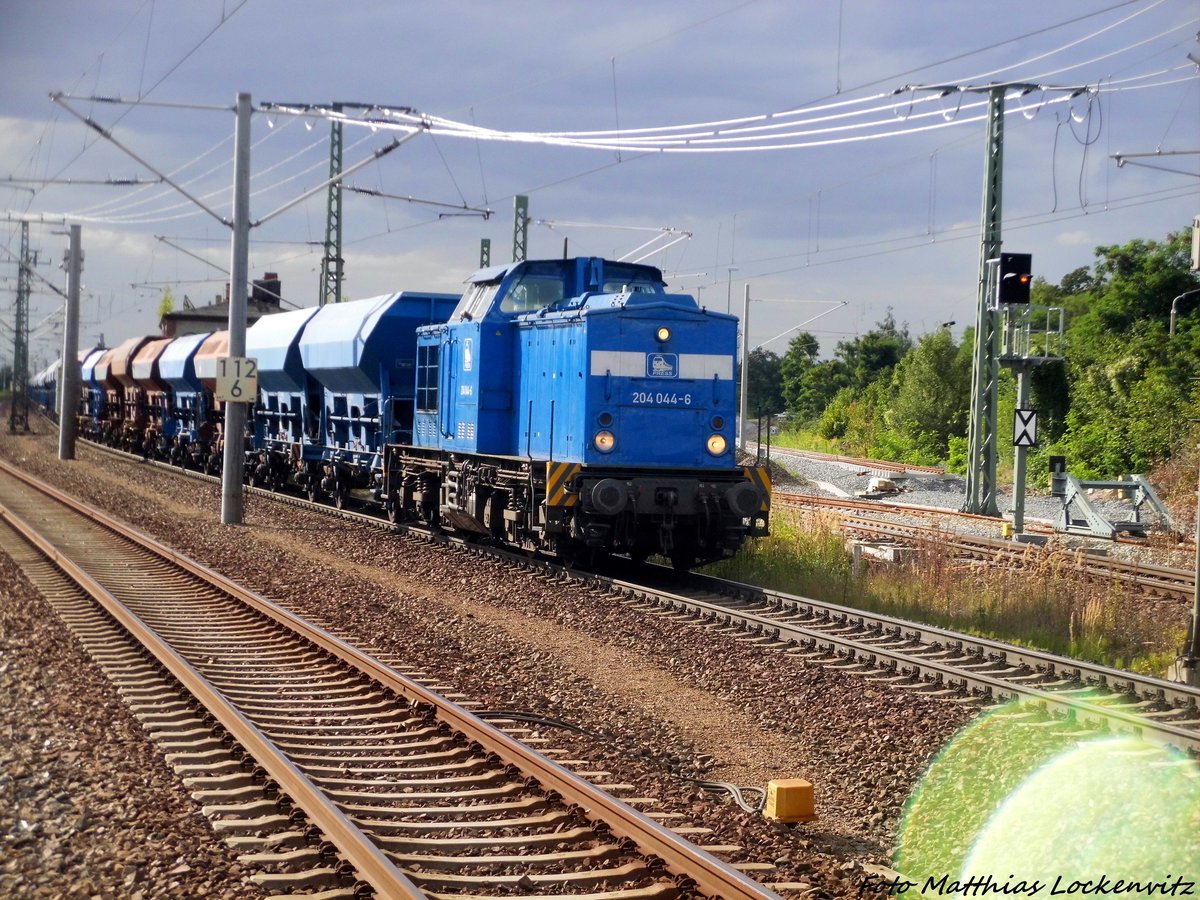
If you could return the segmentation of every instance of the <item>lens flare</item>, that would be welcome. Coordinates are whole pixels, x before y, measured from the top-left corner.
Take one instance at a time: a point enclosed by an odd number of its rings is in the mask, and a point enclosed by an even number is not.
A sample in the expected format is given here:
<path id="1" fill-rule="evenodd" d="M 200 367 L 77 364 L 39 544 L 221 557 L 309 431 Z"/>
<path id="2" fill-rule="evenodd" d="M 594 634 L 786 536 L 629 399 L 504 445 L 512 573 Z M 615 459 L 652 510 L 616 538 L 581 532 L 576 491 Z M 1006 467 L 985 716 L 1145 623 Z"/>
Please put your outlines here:
<path id="1" fill-rule="evenodd" d="M 897 842 L 895 868 L 928 895 L 985 896 L 998 894 L 1045 897 L 1117 893 L 1123 897 L 1181 895 L 1175 880 L 1200 881 L 1200 766 L 1188 757 L 1131 737 L 1098 736 L 1081 740 L 1081 731 L 1042 713 L 1011 704 L 986 715 L 962 730 L 932 763 L 908 802 Z"/>

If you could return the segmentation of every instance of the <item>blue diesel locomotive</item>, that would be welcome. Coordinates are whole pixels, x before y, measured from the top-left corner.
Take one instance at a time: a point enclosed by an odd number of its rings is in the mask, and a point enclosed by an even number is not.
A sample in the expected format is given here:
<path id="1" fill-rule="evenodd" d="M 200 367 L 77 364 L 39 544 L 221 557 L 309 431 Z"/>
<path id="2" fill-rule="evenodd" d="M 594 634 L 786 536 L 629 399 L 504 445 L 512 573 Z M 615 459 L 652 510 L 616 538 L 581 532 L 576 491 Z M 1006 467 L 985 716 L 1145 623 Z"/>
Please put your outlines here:
<path id="1" fill-rule="evenodd" d="M 412 444 L 396 443 L 384 447 L 382 496 L 393 519 L 443 523 L 517 546 L 574 557 L 623 552 L 638 560 L 659 553 L 681 568 L 731 555 L 747 536 L 766 535 L 770 485 L 764 469 L 738 467 L 734 453 L 737 393 L 735 381 L 736 317 L 701 309 L 690 295 L 667 294 L 661 272 L 654 267 L 592 258 L 521 262 L 476 272 L 447 322 L 417 329 L 415 417 Z"/>

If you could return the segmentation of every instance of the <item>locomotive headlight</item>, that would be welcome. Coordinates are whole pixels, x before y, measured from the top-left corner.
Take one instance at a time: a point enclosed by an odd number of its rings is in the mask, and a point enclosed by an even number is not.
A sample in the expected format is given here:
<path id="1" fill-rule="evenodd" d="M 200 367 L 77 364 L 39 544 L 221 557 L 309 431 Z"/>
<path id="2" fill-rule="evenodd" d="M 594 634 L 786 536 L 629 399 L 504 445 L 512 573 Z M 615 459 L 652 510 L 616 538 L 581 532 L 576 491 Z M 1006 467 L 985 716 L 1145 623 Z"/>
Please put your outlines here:
<path id="1" fill-rule="evenodd" d="M 665 343 L 670 339 L 671 335 L 670 329 L 665 326 L 660 326 L 656 331 L 655 338 L 661 343 Z"/>
<path id="2" fill-rule="evenodd" d="M 594 444 L 597 450 L 603 453 L 609 453 L 614 449 L 615 443 L 615 438 L 611 431 L 599 431 L 594 438 Z"/>
<path id="3" fill-rule="evenodd" d="M 707 448 L 709 453 L 715 456 L 719 456 L 726 452 L 727 446 L 727 442 L 724 436 L 713 433 L 707 440 Z"/>

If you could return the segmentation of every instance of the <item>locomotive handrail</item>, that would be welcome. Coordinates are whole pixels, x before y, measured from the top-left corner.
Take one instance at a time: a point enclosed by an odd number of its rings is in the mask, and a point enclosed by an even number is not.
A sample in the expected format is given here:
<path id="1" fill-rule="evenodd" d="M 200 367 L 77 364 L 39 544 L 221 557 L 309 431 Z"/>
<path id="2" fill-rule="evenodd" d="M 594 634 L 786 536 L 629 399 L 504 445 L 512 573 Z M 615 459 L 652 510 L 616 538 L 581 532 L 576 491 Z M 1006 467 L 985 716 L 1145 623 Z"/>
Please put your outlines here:
<path id="1" fill-rule="evenodd" d="M 454 433 L 453 429 L 447 431 L 450 404 L 447 402 L 450 395 L 450 372 L 453 362 L 453 350 L 454 342 L 450 339 L 443 345 L 446 349 L 446 365 L 439 365 L 439 392 L 438 405 L 439 429 L 443 437 L 452 437 Z"/>

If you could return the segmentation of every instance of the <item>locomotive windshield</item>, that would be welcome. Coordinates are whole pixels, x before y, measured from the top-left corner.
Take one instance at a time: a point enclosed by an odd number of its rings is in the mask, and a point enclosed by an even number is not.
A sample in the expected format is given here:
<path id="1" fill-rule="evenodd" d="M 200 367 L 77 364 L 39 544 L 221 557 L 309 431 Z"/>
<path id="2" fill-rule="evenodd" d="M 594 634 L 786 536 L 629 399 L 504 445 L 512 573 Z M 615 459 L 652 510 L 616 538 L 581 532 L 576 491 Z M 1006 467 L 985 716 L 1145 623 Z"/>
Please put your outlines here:
<path id="1" fill-rule="evenodd" d="M 510 285 L 507 292 L 501 302 L 501 311 L 508 313 L 516 313 L 533 311 L 549 307 L 559 303 L 564 299 L 565 291 L 564 279 L 567 273 L 563 265 L 557 261 L 544 263 L 533 262 L 527 265 L 517 281 Z"/>
<path id="2" fill-rule="evenodd" d="M 661 278 L 656 270 L 645 266 L 627 265 L 606 262 L 604 266 L 604 280 L 599 292 L 604 294 L 617 293 L 626 290 L 631 293 L 657 294 L 664 292 Z"/>
<path id="3" fill-rule="evenodd" d="M 643 295 L 663 295 L 665 286 L 660 271 L 650 266 L 590 259 L 529 261 L 480 271 L 464 293 L 451 317 L 451 321 L 479 321 L 490 313 L 512 316 L 570 305 L 579 297 L 585 295 L 629 293 Z"/>

